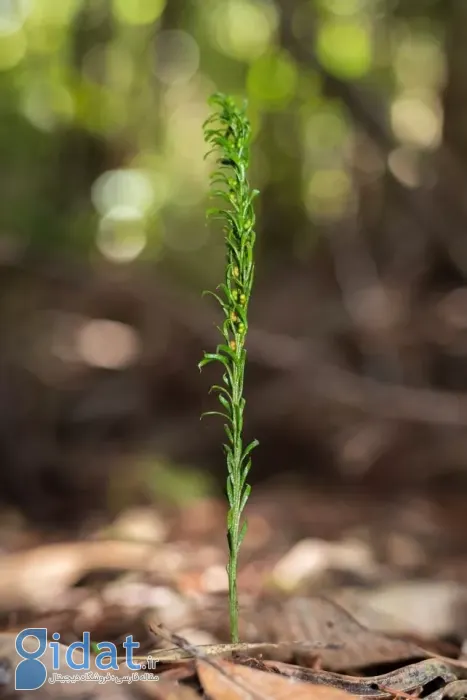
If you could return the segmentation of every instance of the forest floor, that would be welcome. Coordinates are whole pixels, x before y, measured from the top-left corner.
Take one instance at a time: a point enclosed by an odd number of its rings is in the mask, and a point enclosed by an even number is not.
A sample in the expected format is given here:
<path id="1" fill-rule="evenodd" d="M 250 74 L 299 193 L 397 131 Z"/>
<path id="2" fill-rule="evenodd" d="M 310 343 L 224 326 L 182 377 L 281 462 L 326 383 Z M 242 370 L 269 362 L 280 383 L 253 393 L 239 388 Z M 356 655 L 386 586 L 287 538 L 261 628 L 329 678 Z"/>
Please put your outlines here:
<path id="1" fill-rule="evenodd" d="M 0 697 L 14 696 L 14 671 L 20 659 L 14 646 L 17 633 L 27 628 L 43 628 L 58 634 L 65 647 L 89 632 L 92 642 L 114 642 L 123 653 L 122 642 L 130 633 L 139 644 L 138 655 L 158 660 L 140 682 L 50 681 L 53 670 L 44 656 L 50 679 L 35 695 L 41 697 L 211 699 L 286 698 L 332 700 L 345 693 L 372 699 L 410 696 L 440 700 L 444 697 L 467 698 L 467 655 L 464 643 L 467 635 L 467 557 L 465 496 L 453 489 L 443 494 L 376 500 L 370 494 L 299 489 L 281 482 L 256 489 L 247 508 L 249 527 L 242 551 L 239 577 L 241 646 L 229 646 L 224 501 L 214 498 L 197 499 L 180 507 L 157 504 L 130 508 L 108 526 L 89 530 L 87 537 L 69 541 L 50 541 L 5 515 L 1 530 L 0 586 L 1 646 Z"/>

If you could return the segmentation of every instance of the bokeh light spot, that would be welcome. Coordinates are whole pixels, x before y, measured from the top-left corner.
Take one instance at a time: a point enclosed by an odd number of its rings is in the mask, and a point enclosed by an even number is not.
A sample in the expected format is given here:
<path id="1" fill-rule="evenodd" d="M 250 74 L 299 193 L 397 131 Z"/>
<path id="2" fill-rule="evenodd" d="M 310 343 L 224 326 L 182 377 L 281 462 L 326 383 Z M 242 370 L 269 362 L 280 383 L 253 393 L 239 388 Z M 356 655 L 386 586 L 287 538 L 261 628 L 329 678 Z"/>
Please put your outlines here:
<path id="1" fill-rule="evenodd" d="M 272 3 L 265 0 L 225 0 L 221 3 L 215 1 L 207 11 L 207 25 L 212 41 L 221 52 L 238 60 L 251 61 L 263 54 L 271 46 L 278 24 L 278 17 L 276 8 Z"/>
<path id="2" fill-rule="evenodd" d="M 106 319 L 92 319 L 83 323 L 77 332 L 76 344 L 77 354 L 81 361 L 93 367 L 118 370 L 135 363 L 141 351 L 141 341 L 134 328 L 126 324 Z"/>
<path id="3" fill-rule="evenodd" d="M 323 22 L 318 31 L 316 48 L 318 57 L 323 66 L 336 76 L 348 79 L 357 79 L 365 75 L 370 69 L 372 61 L 372 52 L 371 37 L 368 29 L 361 23 L 332 19 Z"/>
<path id="4" fill-rule="evenodd" d="M 80 8 L 83 0 L 33 0 L 32 11 L 28 20 L 33 24 L 43 27 L 45 25 L 59 25 L 63 26 L 69 24 Z"/>
<path id="5" fill-rule="evenodd" d="M 402 143 L 428 149 L 434 149 L 439 145 L 442 135 L 442 110 L 433 93 L 422 96 L 407 94 L 401 94 L 391 105 L 391 125 L 396 136 Z"/>
<path id="6" fill-rule="evenodd" d="M 166 0 L 113 0 L 113 11 L 117 20 L 123 23 L 133 25 L 144 25 L 151 24 L 159 18 L 165 8 Z"/>
<path id="7" fill-rule="evenodd" d="M 26 38 L 22 29 L 16 32 L 3 35 L 0 35 L 0 70 L 8 70 L 18 65 L 26 55 L 27 45 Z"/>
<path id="8" fill-rule="evenodd" d="M 334 169 L 322 169 L 314 172 L 309 180 L 305 194 L 305 202 L 308 212 L 313 218 L 330 219 L 335 219 L 340 217 L 347 211 L 352 200 L 352 183 L 348 175 L 344 170 Z"/>
<path id="9" fill-rule="evenodd" d="M 22 28 L 25 20 L 30 13 L 32 0 L 0 0 L 0 36 L 16 32 Z"/>
<path id="10" fill-rule="evenodd" d="M 145 224 L 140 212 L 136 209 L 122 205 L 114 207 L 101 219 L 97 235 L 96 243 L 99 250 L 103 256 L 117 263 L 129 263 L 136 259 L 145 249 L 147 242 L 147 236 Z"/>
<path id="11" fill-rule="evenodd" d="M 46 131 L 52 130 L 61 123 L 71 120 L 74 114 L 74 104 L 73 97 L 69 90 L 62 85 L 49 83 L 37 83 L 31 85 L 24 93 L 22 103 L 22 110 L 27 119 L 39 129 Z"/>
<path id="12" fill-rule="evenodd" d="M 99 176 L 92 187 L 91 196 L 94 205 L 98 212 L 105 216 L 109 211 L 121 206 L 129 208 L 138 212 L 140 216 L 149 210 L 154 200 L 154 190 L 150 179 L 142 170 L 120 169 L 106 172 Z"/>
<path id="13" fill-rule="evenodd" d="M 295 94 L 298 79 L 297 68 L 294 62 L 285 51 L 263 55 L 251 65 L 247 78 L 247 86 L 249 94 L 256 100 L 266 103 L 270 106 L 281 107 L 287 105 Z"/>
<path id="14" fill-rule="evenodd" d="M 167 30 L 159 33 L 156 39 L 154 73 L 162 83 L 173 85 L 180 85 L 189 81 L 198 70 L 200 59 L 200 51 L 197 43 L 191 35 L 184 31 L 176 30 Z"/>
<path id="15" fill-rule="evenodd" d="M 415 188 L 421 184 L 420 154 L 418 150 L 403 147 L 392 150 L 388 157 L 388 166 L 395 178 L 405 186 L 409 188 Z"/>
<path id="16" fill-rule="evenodd" d="M 417 88 L 423 86 L 436 88 L 444 83 L 447 71 L 446 60 L 442 47 L 433 35 L 425 34 L 417 34 L 412 33 L 399 39 L 394 52 L 394 67 L 396 76 L 399 83 L 404 89 Z"/>

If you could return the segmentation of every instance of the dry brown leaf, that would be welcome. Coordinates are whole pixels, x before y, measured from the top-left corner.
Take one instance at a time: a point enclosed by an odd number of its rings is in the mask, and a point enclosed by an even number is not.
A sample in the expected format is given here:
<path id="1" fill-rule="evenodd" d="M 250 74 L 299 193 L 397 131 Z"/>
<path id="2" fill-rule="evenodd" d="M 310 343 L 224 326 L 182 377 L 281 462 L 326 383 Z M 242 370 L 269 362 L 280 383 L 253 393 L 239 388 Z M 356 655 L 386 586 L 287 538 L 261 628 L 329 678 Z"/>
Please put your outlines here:
<path id="1" fill-rule="evenodd" d="M 353 617 L 343 606 L 329 599 L 316 596 L 308 598 L 294 598 L 286 602 L 281 620 L 284 624 L 282 636 L 322 641 L 324 645 L 322 649 L 305 651 L 298 645 L 295 649 L 295 658 L 305 666 L 309 665 L 310 660 L 318 657 L 321 665 L 329 670 L 356 669 L 371 665 L 429 658 L 436 658 L 462 669 L 467 669 L 467 660 L 458 659 L 445 656 L 423 646 L 367 628 Z"/>
<path id="2" fill-rule="evenodd" d="M 324 687 L 304 683 L 286 678 L 276 673 L 270 673 L 225 661 L 217 661 L 213 664 L 198 658 L 197 663 L 198 674 L 204 689 L 213 700 L 290 700 L 291 697 L 295 700 L 349 700 L 349 694 L 334 688 Z"/>
<path id="3" fill-rule="evenodd" d="M 286 602 L 272 618 L 278 620 L 276 635 L 280 640 L 307 640 L 337 647 L 333 648 L 311 649 L 307 651 L 298 650 L 296 655 L 306 666 L 310 658 L 318 656 L 323 666 L 331 670 L 358 668 L 379 663 L 393 662 L 419 658 L 423 658 L 428 655 L 414 644 L 388 636 L 382 633 L 372 631 L 362 625 L 344 608 L 331 600 L 319 597 L 294 598 Z"/>
<path id="4" fill-rule="evenodd" d="M 4 612 L 25 608 L 45 610 L 54 608 L 72 585 L 84 575 L 94 570 L 146 570 L 154 557 L 155 550 L 153 546 L 114 540 L 108 541 L 80 542 L 43 546 L 27 551 L 0 557 L 0 610 Z"/>

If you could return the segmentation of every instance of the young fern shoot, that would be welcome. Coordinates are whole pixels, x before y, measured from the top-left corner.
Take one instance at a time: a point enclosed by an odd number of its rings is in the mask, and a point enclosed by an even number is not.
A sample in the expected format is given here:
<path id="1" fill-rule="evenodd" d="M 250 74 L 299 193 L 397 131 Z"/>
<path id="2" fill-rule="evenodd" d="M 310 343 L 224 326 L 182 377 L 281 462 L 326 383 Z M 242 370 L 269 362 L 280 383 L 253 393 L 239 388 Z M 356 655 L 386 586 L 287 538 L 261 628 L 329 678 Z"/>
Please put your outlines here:
<path id="1" fill-rule="evenodd" d="M 225 280 L 217 289 L 219 293 L 207 292 L 217 300 L 225 317 L 219 330 L 223 339 L 214 352 L 206 353 L 199 364 L 200 369 L 209 362 L 217 361 L 223 365 L 223 385 L 214 385 L 210 390 L 216 392 L 223 411 L 211 411 L 204 415 L 221 415 L 226 421 L 224 425 L 227 441 L 224 447 L 227 465 L 227 484 L 226 489 L 229 507 L 227 521 L 227 535 L 229 550 L 228 572 L 230 624 L 232 642 L 238 642 L 238 610 L 237 575 L 239 550 L 247 530 L 247 522 L 241 517 L 251 490 L 247 478 L 251 465 L 251 452 L 259 443 L 255 440 L 244 447 L 242 436 L 245 404 L 243 393 L 246 358 L 245 340 L 248 328 L 247 314 L 254 278 L 255 215 L 253 201 L 259 191 L 250 189 L 247 177 L 249 164 L 249 150 L 251 130 L 245 108 L 239 109 L 231 97 L 216 93 L 210 99 L 210 103 L 216 110 L 203 126 L 205 140 L 212 149 L 207 153 L 218 152 L 217 169 L 211 176 L 211 195 L 223 201 L 223 207 L 208 210 L 208 216 L 222 220 L 226 246 Z"/>

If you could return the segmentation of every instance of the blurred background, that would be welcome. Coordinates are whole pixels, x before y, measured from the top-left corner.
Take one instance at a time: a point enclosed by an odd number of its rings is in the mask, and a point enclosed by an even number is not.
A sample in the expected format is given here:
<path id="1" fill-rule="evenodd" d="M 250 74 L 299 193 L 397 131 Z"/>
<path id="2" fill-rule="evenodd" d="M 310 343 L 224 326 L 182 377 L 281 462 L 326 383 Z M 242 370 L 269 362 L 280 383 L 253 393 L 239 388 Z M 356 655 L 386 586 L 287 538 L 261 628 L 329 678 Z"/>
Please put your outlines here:
<path id="1" fill-rule="evenodd" d="M 449 526 L 449 542 L 457 552 L 465 552 L 467 453 L 467 4 L 462 0 L 22 0 L 0 0 L 0 491 L 4 524 L 15 518 L 54 532 L 109 521 L 126 508 L 221 496 L 223 487 L 222 424 L 198 417 L 216 401 L 207 391 L 219 374 L 215 366 L 198 373 L 197 362 L 217 341 L 218 308 L 200 294 L 223 280 L 223 233 L 204 220 L 212 161 L 205 161 L 201 124 L 208 115 L 207 97 L 217 89 L 248 100 L 253 130 L 251 182 L 262 191 L 257 203 L 257 277 L 251 308 L 247 377 L 247 434 L 260 440 L 251 475 L 257 498 L 284 507 L 286 520 L 303 517 L 294 538 L 315 531 L 309 519 L 319 520 L 326 536 L 334 535 L 339 522 L 366 522 L 371 514 L 387 533 L 388 524 L 431 538 Z"/>

